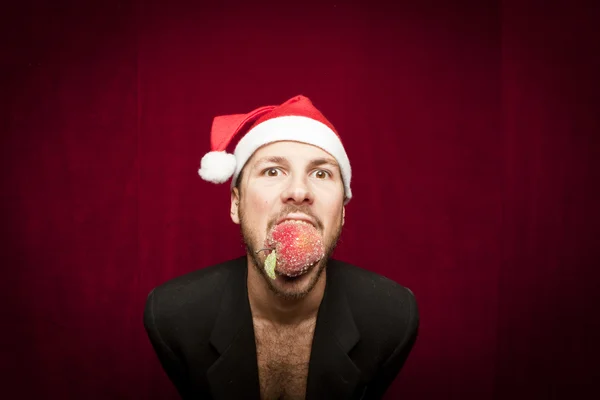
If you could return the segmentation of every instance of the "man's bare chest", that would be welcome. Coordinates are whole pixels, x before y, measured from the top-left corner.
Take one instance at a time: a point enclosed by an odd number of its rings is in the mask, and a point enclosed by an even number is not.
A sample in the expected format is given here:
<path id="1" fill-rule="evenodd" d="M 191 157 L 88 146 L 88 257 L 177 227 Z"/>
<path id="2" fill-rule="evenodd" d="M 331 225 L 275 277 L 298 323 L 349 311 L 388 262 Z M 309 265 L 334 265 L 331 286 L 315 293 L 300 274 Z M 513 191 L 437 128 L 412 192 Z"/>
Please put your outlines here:
<path id="1" fill-rule="evenodd" d="M 313 322 L 294 328 L 287 328 L 275 327 L 255 322 L 255 335 L 259 376 L 262 399 L 304 399 L 306 395 L 306 386 L 314 329 L 314 320 Z"/>

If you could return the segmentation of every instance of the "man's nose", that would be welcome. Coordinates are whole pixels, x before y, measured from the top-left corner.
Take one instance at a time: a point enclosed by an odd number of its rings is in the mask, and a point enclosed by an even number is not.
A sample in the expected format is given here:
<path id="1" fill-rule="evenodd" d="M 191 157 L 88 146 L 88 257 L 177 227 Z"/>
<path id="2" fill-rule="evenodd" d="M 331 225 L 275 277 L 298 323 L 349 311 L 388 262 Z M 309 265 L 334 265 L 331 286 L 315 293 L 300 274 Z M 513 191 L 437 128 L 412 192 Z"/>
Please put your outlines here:
<path id="1" fill-rule="evenodd" d="M 284 203 L 305 204 L 312 204 L 314 199 L 314 195 L 306 179 L 307 178 L 293 178 L 288 186 L 282 193 L 282 200 Z"/>

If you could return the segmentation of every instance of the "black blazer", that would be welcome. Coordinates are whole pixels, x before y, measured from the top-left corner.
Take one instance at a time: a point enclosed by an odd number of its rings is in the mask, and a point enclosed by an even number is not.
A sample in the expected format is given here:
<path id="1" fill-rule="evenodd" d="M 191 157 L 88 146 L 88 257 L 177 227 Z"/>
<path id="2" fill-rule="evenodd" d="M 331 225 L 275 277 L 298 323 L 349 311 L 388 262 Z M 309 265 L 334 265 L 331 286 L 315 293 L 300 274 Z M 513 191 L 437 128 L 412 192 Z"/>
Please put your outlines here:
<path id="1" fill-rule="evenodd" d="M 246 256 L 231 261 L 195 271 L 169 281 L 150 291 L 144 314 L 144 324 L 153 347 L 166 373 L 184 399 L 260 399 L 260 391 L 253 322 L 247 294 L 247 271 Z M 330 260 L 327 266 L 326 288 L 318 313 L 310 359 L 306 393 L 306 399 L 380 399 L 404 364 L 416 340 L 419 323 L 418 309 L 413 293 L 408 289 L 380 275 L 340 261 Z"/>

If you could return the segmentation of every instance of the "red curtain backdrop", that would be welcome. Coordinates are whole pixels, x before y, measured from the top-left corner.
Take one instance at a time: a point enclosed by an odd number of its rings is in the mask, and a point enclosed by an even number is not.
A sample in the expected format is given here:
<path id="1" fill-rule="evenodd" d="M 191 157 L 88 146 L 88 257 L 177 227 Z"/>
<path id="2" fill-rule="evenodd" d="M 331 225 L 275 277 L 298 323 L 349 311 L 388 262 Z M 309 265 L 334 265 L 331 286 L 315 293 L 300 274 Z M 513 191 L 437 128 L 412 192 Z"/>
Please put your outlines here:
<path id="1" fill-rule="evenodd" d="M 598 155 L 600 125 L 597 80 L 600 62 L 597 38 L 598 8 L 593 2 L 363 2 L 274 3 L 110 1 L 97 2 L 15 2 L 3 12 L 1 160 L 3 310 L 2 337 L 2 398 L 128 399 L 176 398 L 176 393 L 159 366 L 142 326 L 142 311 L 149 290 L 172 277 L 244 254 L 238 228 L 230 220 L 228 186 L 207 184 L 196 175 L 201 156 L 209 150 L 209 128 L 214 115 L 244 112 L 265 104 L 280 103 L 299 93 L 308 96 L 339 129 L 353 165 L 353 199 L 347 207 L 346 222 L 336 257 L 387 276 L 412 289 L 420 303 L 421 335 L 407 364 L 390 391 L 388 399 L 585 399 L 598 387 L 598 275 L 600 231 Z"/>

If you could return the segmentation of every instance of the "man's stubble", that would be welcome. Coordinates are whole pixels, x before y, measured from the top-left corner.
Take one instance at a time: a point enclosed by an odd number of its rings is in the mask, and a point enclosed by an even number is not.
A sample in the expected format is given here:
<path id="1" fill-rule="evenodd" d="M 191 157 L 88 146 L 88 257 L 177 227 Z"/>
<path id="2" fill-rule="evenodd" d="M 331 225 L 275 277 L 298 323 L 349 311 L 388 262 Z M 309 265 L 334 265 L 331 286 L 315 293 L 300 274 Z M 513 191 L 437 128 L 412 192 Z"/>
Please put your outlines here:
<path id="1" fill-rule="evenodd" d="M 264 260 L 255 251 L 262 249 L 263 245 L 258 239 L 262 236 L 250 227 L 246 222 L 244 209 L 240 201 L 238 210 L 239 214 L 241 234 L 252 265 L 259 273 L 266 283 L 269 288 L 274 294 L 287 300 L 297 300 L 306 297 L 313 290 L 326 267 L 327 263 L 334 251 L 340 237 L 342 229 L 342 217 L 337 228 L 331 237 L 327 238 L 323 238 L 325 250 L 324 256 L 311 270 L 308 274 L 312 274 L 310 281 L 304 290 L 293 292 L 286 292 L 275 286 L 263 267 Z M 317 220 L 317 228 L 323 233 L 323 228 L 321 223 L 306 207 L 298 206 L 286 206 L 280 214 L 281 216 L 289 214 L 293 212 L 299 212 L 311 216 Z M 268 229 L 274 224 L 278 217 L 269 222 Z"/>

